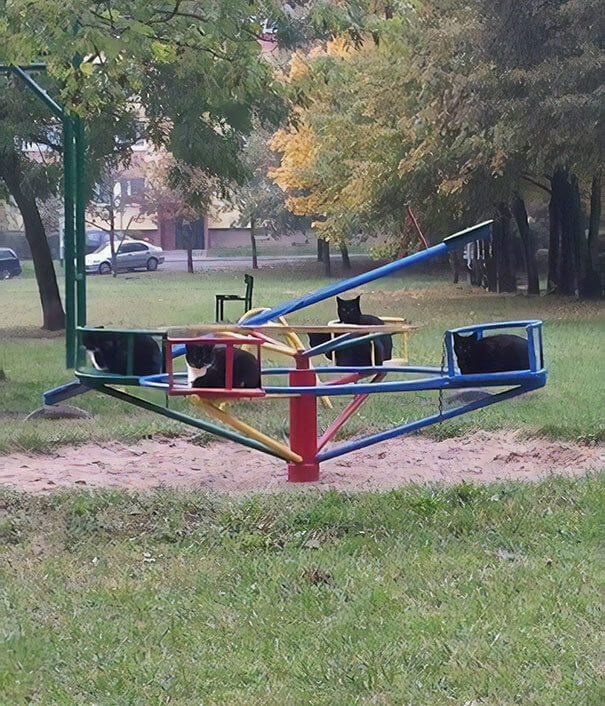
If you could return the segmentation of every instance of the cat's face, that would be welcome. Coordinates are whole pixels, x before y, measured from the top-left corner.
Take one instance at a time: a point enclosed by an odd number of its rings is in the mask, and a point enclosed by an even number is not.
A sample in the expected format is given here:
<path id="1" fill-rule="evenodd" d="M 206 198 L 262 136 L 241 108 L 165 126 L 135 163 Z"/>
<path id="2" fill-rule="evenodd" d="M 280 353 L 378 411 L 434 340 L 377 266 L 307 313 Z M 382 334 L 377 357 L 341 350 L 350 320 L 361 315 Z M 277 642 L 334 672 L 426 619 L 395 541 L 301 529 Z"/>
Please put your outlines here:
<path id="1" fill-rule="evenodd" d="M 82 344 L 90 354 L 90 357 L 95 368 L 101 370 L 105 370 L 109 368 L 109 362 L 112 358 L 118 344 L 115 338 L 110 335 L 94 332 L 96 331 L 84 331 L 81 338 Z"/>
<path id="2" fill-rule="evenodd" d="M 199 369 L 206 367 L 212 362 L 214 355 L 214 346 L 210 344 L 186 344 L 186 360 L 187 364 L 194 368 Z"/>
<path id="3" fill-rule="evenodd" d="M 462 361 L 466 361 L 471 355 L 475 344 L 478 340 L 478 335 L 476 331 L 468 335 L 463 335 L 456 333 L 453 334 L 454 344 L 454 351 L 459 362 Z"/>
<path id="4" fill-rule="evenodd" d="M 336 297 L 337 301 L 337 309 L 340 321 L 344 323 L 359 323 L 361 315 L 360 304 L 360 296 L 353 299 L 347 300 Z"/>

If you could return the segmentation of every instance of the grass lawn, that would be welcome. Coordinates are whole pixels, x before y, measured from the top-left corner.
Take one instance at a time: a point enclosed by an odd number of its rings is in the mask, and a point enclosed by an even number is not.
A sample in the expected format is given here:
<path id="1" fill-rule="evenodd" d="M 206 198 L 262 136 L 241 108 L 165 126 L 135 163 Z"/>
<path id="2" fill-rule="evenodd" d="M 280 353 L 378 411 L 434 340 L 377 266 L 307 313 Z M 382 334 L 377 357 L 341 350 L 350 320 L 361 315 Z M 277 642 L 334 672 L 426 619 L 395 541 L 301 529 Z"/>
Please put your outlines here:
<path id="1" fill-rule="evenodd" d="M 420 327 L 409 342 L 412 363 L 440 364 L 444 329 L 470 323 L 523 318 L 545 319 L 545 342 L 549 378 L 547 387 L 517 400 L 487 409 L 429 429 L 425 433 L 444 436 L 475 428 L 517 428 L 525 432 L 566 439 L 594 440 L 604 438 L 602 406 L 605 395 L 605 324 L 602 305 L 550 297 L 533 298 L 490 294 L 462 285 L 453 285 L 440 275 L 392 276 L 361 288 L 363 309 L 370 313 L 403 316 Z M 189 432 L 186 427 L 91 392 L 74 402 L 96 414 L 92 421 L 24 423 L 24 415 L 39 405 L 42 391 L 71 379 L 64 367 L 63 337 L 43 336 L 39 329 L 40 313 L 35 281 L 28 267 L 24 277 L 0 283 L 0 366 L 7 378 L 0 385 L 0 452 L 12 449 L 47 449 L 61 443 L 111 439 L 134 440 L 155 432 L 171 435 Z M 214 293 L 240 290 L 242 272 L 210 271 L 190 275 L 186 273 L 134 273 L 117 277 L 89 277 L 89 323 L 138 327 L 208 322 L 213 320 Z M 348 434 L 383 428 L 437 410 L 436 393 L 411 393 L 407 395 L 384 395 L 368 404 L 345 428 Z M 300 263 L 261 268 L 256 275 L 255 306 L 270 305 L 327 283 L 314 263 Z M 263 427 L 278 435 L 284 435 L 284 401 L 262 402 Z M 293 322 L 316 323 L 335 318 L 335 303 L 329 300 L 288 318 Z M 242 405 L 242 417 L 259 422 L 258 402 Z M 343 274 L 336 264 L 335 278 Z M 185 400 L 174 403 L 188 409 Z M 323 412 L 322 424 L 329 419 Z"/>
<path id="2" fill-rule="evenodd" d="M 459 486 L 447 489 L 409 487 L 382 494 L 296 493 L 240 498 L 166 492 L 138 496 L 121 492 L 73 493 L 43 497 L 0 491 L 0 696 L 1 704 L 356 704 L 585 706 L 601 703 L 599 655 L 601 621 L 597 572 L 604 488 L 601 476 L 551 480 L 535 485 Z"/>

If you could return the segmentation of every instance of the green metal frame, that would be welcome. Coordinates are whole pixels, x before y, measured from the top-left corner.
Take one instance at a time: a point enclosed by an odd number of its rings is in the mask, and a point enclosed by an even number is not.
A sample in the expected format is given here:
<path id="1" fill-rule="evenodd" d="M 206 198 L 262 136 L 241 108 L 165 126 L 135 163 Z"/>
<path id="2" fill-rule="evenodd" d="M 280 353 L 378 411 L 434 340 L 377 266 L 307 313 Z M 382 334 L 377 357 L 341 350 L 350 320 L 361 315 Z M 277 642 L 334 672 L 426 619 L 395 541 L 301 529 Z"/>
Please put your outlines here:
<path id="1" fill-rule="evenodd" d="M 84 262 L 86 238 L 85 228 L 86 190 L 86 167 L 85 160 L 86 146 L 83 122 L 77 114 L 67 111 L 31 76 L 29 72 L 44 72 L 46 68 L 45 64 L 0 65 L 0 75 L 13 75 L 20 79 L 62 122 L 63 134 L 64 198 L 64 238 L 65 292 L 64 301 L 66 321 L 66 368 L 74 368 L 83 358 L 77 342 L 76 327 L 86 325 L 86 275 Z"/>
<path id="2" fill-rule="evenodd" d="M 94 389 L 117 399 L 180 422 L 222 438 L 236 442 L 249 448 L 254 449 L 283 460 L 282 456 L 272 449 L 256 440 L 224 428 L 217 425 L 154 403 L 118 389 L 113 388 L 92 379 L 85 383 Z"/>

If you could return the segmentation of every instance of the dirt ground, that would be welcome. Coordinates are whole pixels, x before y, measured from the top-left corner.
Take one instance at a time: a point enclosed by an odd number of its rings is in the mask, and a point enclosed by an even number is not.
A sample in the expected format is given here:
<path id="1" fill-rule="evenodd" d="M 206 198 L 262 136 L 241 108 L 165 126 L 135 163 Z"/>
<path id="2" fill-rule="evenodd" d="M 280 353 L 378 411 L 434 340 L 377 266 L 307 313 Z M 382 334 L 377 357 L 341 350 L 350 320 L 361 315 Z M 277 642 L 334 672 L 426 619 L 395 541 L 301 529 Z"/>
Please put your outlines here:
<path id="1" fill-rule="evenodd" d="M 273 491 L 288 488 L 285 462 L 230 443 L 213 443 L 203 448 L 184 439 L 147 440 L 132 446 L 116 443 L 61 448 L 51 455 L 14 454 L 0 457 L 0 484 L 32 492 L 48 492 L 67 487 L 146 489 L 161 487 L 201 488 L 222 492 Z M 585 446 L 541 439 L 523 439 L 512 432 L 480 432 L 438 442 L 422 436 L 413 436 L 389 441 L 322 464 L 320 481 L 312 486 L 348 490 L 381 490 L 400 486 L 406 483 L 458 483 L 462 480 L 483 483 L 500 480 L 536 480 L 551 474 L 580 475 L 588 471 L 605 469 L 605 446 Z"/>

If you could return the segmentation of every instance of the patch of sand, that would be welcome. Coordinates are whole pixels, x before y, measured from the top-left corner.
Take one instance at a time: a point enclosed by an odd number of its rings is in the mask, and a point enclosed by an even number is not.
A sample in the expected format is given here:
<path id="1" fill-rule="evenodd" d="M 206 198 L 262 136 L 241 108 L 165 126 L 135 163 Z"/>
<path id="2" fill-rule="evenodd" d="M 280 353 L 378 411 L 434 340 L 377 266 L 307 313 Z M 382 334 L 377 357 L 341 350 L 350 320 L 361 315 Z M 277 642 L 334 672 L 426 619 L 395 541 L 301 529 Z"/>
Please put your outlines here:
<path id="1" fill-rule="evenodd" d="M 67 487 L 145 489 L 160 487 L 202 488 L 222 492 L 274 491 L 288 487 L 286 463 L 231 443 L 212 443 L 202 448 L 185 439 L 147 440 L 131 446 L 118 443 L 86 445 L 59 449 L 53 455 L 34 455 L 19 453 L 0 457 L 0 484 L 32 492 L 46 492 Z M 419 435 L 392 440 L 322 464 L 319 482 L 305 486 L 350 490 L 381 490 L 400 486 L 406 483 L 458 483 L 462 480 L 483 483 L 501 480 L 536 480 L 551 474 L 581 475 L 588 471 L 605 469 L 605 447 L 581 445 L 537 439 L 521 439 L 514 432 L 476 433 L 439 442 Z"/>

